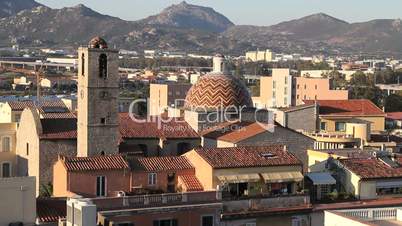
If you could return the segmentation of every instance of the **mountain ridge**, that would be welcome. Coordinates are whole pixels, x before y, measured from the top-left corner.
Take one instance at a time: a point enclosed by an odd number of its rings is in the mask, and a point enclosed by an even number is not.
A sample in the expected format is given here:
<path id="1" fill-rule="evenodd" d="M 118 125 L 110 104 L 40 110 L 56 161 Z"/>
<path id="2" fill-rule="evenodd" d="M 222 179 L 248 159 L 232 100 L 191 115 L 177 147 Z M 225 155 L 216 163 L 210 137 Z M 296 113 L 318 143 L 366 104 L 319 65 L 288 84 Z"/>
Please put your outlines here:
<path id="1" fill-rule="evenodd" d="M 356 53 L 385 54 L 402 54 L 402 23 L 400 19 L 393 20 L 385 19 L 372 20 L 367 22 L 351 23 L 344 21 L 323 13 L 319 13 L 269 26 L 235 25 L 228 19 L 211 8 L 193 5 L 183 2 L 166 8 L 159 14 L 136 21 L 126 21 L 119 18 L 99 13 L 82 4 L 72 7 L 66 7 L 59 9 L 54 9 L 41 5 L 30 9 L 27 5 L 24 9 L 0 20 L 0 45 L 5 46 L 16 43 L 26 46 L 37 46 L 58 47 L 68 46 L 73 47 L 84 44 L 94 36 L 99 35 L 105 37 L 111 45 L 122 48 L 140 51 L 147 49 L 159 49 L 167 51 L 181 51 L 205 53 L 220 53 L 239 55 L 249 50 L 269 48 L 277 52 L 309 54 L 352 54 Z M 20 0 L 29 2 L 33 0 Z"/>

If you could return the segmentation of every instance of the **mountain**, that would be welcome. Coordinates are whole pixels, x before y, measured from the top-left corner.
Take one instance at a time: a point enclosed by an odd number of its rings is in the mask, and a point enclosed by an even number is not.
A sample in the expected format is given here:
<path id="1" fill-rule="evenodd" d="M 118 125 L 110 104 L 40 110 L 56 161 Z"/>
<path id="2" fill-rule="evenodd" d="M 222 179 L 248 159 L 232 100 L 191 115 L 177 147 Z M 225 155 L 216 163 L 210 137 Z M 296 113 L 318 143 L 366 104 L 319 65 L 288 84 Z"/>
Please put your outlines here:
<path id="1" fill-rule="evenodd" d="M 164 25 L 188 29 L 196 29 L 215 32 L 221 32 L 234 25 L 230 20 L 221 14 L 217 12 L 212 8 L 193 5 L 184 2 L 176 5 L 173 5 L 163 10 L 160 14 L 148 17 L 140 22 L 152 25 Z"/>
<path id="2" fill-rule="evenodd" d="M 58 9 L 52 9 L 42 5 L 30 8 L 36 2 L 29 0 L 0 0 L 0 4 L 10 5 L 21 3 L 19 7 L 23 10 L 0 19 L 0 47 L 16 43 L 26 47 L 52 47 L 75 48 L 80 45 L 84 45 L 94 36 L 99 35 L 108 40 L 110 46 L 139 51 L 147 49 L 158 49 L 166 51 L 177 51 L 196 52 L 206 54 L 220 53 L 238 55 L 250 50 L 269 48 L 277 52 L 309 54 L 359 54 L 363 53 L 402 56 L 402 20 L 376 20 L 359 23 L 349 23 L 321 13 L 281 23 L 271 26 L 261 26 L 235 25 L 222 15 L 210 8 L 192 5 L 183 2 L 167 8 L 159 14 L 137 21 L 127 21 L 114 17 L 101 14 L 83 5 Z M 19 11 L 14 7 L 14 12 Z"/>
<path id="3" fill-rule="evenodd" d="M 279 51 L 287 52 L 337 54 L 352 54 L 356 53 L 379 54 L 390 54 L 401 55 L 402 49 L 402 25 L 401 20 L 382 19 L 359 23 L 349 23 L 325 14 L 320 13 L 298 19 L 280 23 L 272 26 L 235 26 L 228 29 L 222 34 L 226 37 L 235 38 L 240 42 L 247 42 L 252 49 L 261 48 L 259 49 L 270 48 Z"/>
<path id="4" fill-rule="evenodd" d="M 31 9 L 42 5 L 33 0 L 0 0 L 0 18 L 12 16 L 23 10 L 26 10 Z"/>
<path id="5" fill-rule="evenodd" d="M 320 38 L 320 39 L 325 38 L 336 34 L 342 31 L 348 27 L 349 23 L 338 19 L 323 13 L 318 13 L 298 19 L 286 22 L 281 23 L 270 27 L 273 32 L 278 32 L 283 34 L 287 34 L 295 37 L 299 39 Z"/>

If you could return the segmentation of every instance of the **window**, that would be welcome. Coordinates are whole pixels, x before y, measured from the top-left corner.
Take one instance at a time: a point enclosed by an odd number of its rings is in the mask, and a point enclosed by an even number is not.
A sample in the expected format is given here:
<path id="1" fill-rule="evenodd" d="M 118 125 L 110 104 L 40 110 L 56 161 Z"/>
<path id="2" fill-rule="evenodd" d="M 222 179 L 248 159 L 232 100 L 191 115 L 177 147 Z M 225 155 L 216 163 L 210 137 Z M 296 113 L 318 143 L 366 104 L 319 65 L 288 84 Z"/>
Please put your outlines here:
<path id="1" fill-rule="evenodd" d="M 29 143 L 26 143 L 26 155 L 29 156 Z"/>
<path id="2" fill-rule="evenodd" d="M 318 85 L 315 85 L 315 89 L 316 91 L 318 87 L 316 86 Z"/>
<path id="3" fill-rule="evenodd" d="M 178 222 L 177 219 L 167 219 L 165 220 L 154 220 L 153 222 L 153 226 L 178 226 Z"/>
<path id="4" fill-rule="evenodd" d="M 297 89 L 301 88 L 300 87 L 299 83 L 297 86 Z"/>
<path id="5" fill-rule="evenodd" d="M 341 132 L 346 130 L 346 126 L 344 122 L 336 122 L 335 125 L 335 131 L 341 131 Z"/>
<path id="6" fill-rule="evenodd" d="M 276 93 L 277 92 L 273 91 L 272 96 L 274 98 L 276 98 Z"/>
<path id="7" fill-rule="evenodd" d="M 5 162 L 7 163 L 3 163 L 2 166 L 2 177 L 11 177 L 11 163 Z"/>
<path id="8" fill-rule="evenodd" d="M 83 53 L 81 57 L 81 75 L 84 76 L 85 74 L 85 54 Z"/>
<path id="9" fill-rule="evenodd" d="M 108 75 L 108 73 L 107 58 L 106 54 L 101 54 L 99 57 L 99 77 L 105 79 L 107 79 Z"/>
<path id="10" fill-rule="evenodd" d="M 96 194 L 98 197 L 102 197 L 106 196 L 106 180 L 105 176 L 98 176 L 97 179 L 96 190 Z"/>
<path id="11" fill-rule="evenodd" d="M 288 104 L 287 97 L 285 97 L 284 100 L 284 105 L 287 105 Z"/>
<path id="12" fill-rule="evenodd" d="M 212 216 L 202 216 L 201 221 L 201 226 L 214 226 L 214 217 Z"/>
<path id="13" fill-rule="evenodd" d="M 276 87 L 276 81 L 273 81 L 273 89 L 277 88 Z"/>
<path id="14" fill-rule="evenodd" d="M 11 140 L 10 137 L 3 137 L 2 140 L 2 151 L 5 152 L 9 152 L 11 151 L 10 140 Z"/>
<path id="15" fill-rule="evenodd" d="M 297 99 L 299 99 L 299 97 L 301 96 L 297 95 Z"/>
<path id="16" fill-rule="evenodd" d="M 302 226 L 302 219 L 299 217 L 292 217 L 292 226 Z"/>
<path id="17" fill-rule="evenodd" d="M 15 114 L 15 119 L 14 117 L 15 122 L 20 122 L 21 116 L 21 114 Z"/>
<path id="18" fill-rule="evenodd" d="M 307 87 L 308 86 L 304 85 L 304 89 L 307 89 Z"/>
<path id="19" fill-rule="evenodd" d="M 320 122 L 320 130 L 322 131 L 326 131 L 327 125 L 327 123 L 325 122 Z"/>
<path id="20" fill-rule="evenodd" d="M 150 186 L 156 185 L 157 179 L 157 174 L 155 173 L 149 173 L 148 176 L 148 185 L 152 185 Z"/>
<path id="21" fill-rule="evenodd" d="M 288 93 L 288 89 L 286 87 L 284 90 L 284 94 L 287 95 Z"/>
<path id="22" fill-rule="evenodd" d="M 105 123 L 106 125 L 106 118 L 101 118 L 100 121 L 100 123 L 104 125 Z"/>
<path id="23" fill-rule="evenodd" d="M 285 77 L 285 84 L 288 84 L 288 77 Z"/>

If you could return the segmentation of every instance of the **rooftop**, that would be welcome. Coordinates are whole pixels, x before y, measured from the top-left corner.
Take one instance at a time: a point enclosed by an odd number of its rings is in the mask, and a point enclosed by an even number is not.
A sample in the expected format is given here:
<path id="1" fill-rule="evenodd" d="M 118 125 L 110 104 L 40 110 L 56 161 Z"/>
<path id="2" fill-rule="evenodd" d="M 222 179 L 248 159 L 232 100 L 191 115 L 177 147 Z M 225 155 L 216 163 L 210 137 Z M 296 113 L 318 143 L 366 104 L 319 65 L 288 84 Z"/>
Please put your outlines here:
<path id="1" fill-rule="evenodd" d="M 66 216 L 66 199 L 50 198 L 48 199 L 37 199 L 36 205 L 37 205 L 36 213 L 38 218 L 39 222 L 43 223 L 58 222 L 59 219 L 64 219 Z"/>
<path id="2" fill-rule="evenodd" d="M 135 170 L 151 172 L 166 171 L 171 170 L 179 170 L 194 169 L 193 165 L 188 161 L 186 157 L 182 156 L 168 156 L 164 157 L 146 157 L 134 158 L 130 159 L 130 164 L 133 170 Z"/>
<path id="3" fill-rule="evenodd" d="M 296 165 L 300 165 L 302 164 L 294 155 L 290 153 L 285 149 L 283 145 L 273 145 L 269 146 L 251 146 L 243 147 L 221 148 L 199 148 L 195 150 L 200 156 L 214 168 L 234 168 L 257 167 L 275 166 Z"/>
<path id="4" fill-rule="evenodd" d="M 402 120 L 402 112 L 389 112 L 391 113 L 387 113 L 386 118 L 394 120 Z"/>
<path id="5" fill-rule="evenodd" d="M 130 139 L 141 138 L 167 139 L 184 138 L 199 138 L 198 133 L 193 130 L 188 123 L 178 118 L 167 118 L 161 119 L 155 118 L 148 122 L 137 122 L 132 120 L 127 113 L 120 113 L 120 122 L 119 124 L 120 134 L 122 138 Z M 41 119 L 43 134 L 40 135 L 41 139 L 77 139 L 77 120 L 74 115 L 74 118 L 66 117 L 68 118 L 47 118 Z"/>
<path id="6" fill-rule="evenodd" d="M 397 166 L 393 167 L 387 164 L 383 161 L 378 158 L 352 158 L 339 160 L 343 166 L 357 175 L 362 179 L 372 179 L 395 178 L 402 178 L 402 166 L 401 168 L 402 158 L 398 157 L 394 160 Z"/>
<path id="7" fill-rule="evenodd" d="M 261 124 L 254 122 L 237 122 L 231 123 L 224 123 L 219 126 L 215 127 L 215 130 L 211 129 L 210 131 L 204 133 L 203 137 L 213 139 L 236 143 L 246 139 L 250 138 L 267 131 Z"/>
<path id="8" fill-rule="evenodd" d="M 365 99 L 356 99 L 352 100 L 317 100 L 318 106 L 319 104 L 319 109 L 320 115 L 327 116 L 385 116 L 385 113 L 373 103 L 369 100 Z M 305 104 L 313 104 L 316 100 L 304 100 Z"/>
<path id="9" fill-rule="evenodd" d="M 155 117 L 150 120 L 146 122 L 136 122 L 131 119 L 128 113 L 120 113 L 120 133 L 123 138 L 163 138 L 161 139 L 168 138 L 174 139 L 175 138 L 199 138 L 198 133 L 192 129 L 190 125 L 181 118 L 161 118 Z"/>
<path id="10" fill-rule="evenodd" d="M 108 156 L 104 156 L 84 157 L 68 157 L 60 156 L 60 159 L 65 167 L 67 171 L 86 171 L 107 170 L 129 170 L 130 168 L 127 161 L 125 160 L 123 156 L 119 155 L 112 155 Z"/>

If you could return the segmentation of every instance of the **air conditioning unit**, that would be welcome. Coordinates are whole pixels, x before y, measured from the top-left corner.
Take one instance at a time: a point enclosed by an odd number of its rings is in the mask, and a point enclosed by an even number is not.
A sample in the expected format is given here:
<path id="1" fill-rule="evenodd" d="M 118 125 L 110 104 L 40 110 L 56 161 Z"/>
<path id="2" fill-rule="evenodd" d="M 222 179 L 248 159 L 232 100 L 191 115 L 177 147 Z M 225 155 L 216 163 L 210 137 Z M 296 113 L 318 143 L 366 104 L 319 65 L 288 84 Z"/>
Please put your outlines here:
<path id="1" fill-rule="evenodd" d="M 67 201 L 67 214 L 66 225 L 69 226 L 83 226 L 96 225 L 96 205 L 95 205 L 90 201 L 86 199 L 80 199 L 72 198 L 68 200 Z"/>

